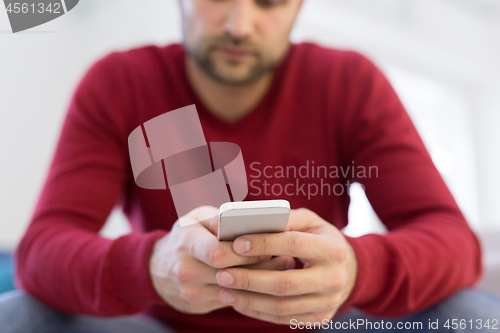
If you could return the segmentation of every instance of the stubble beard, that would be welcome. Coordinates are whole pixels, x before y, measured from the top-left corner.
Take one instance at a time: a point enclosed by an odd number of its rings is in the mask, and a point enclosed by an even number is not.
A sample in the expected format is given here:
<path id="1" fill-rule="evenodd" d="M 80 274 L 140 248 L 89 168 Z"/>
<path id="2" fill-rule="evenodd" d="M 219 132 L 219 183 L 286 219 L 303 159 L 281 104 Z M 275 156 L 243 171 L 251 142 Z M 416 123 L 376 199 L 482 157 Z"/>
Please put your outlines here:
<path id="1" fill-rule="evenodd" d="M 266 60 L 262 53 L 254 47 L 247 47 L 251 45 L 243 40 L 229 37 L 222 38 L 207 38 L 200 43 L 195 47 L 189 46 L 185 41 L 184 47 L 189 56 L 193 59 L 197 66 L 209 77 L 220 84 L 232 86 L 242 86 L 249 85 L 257 81 L 265 75 L 274 70 L 281 60 Z M 252 50 L 256 60 L 255 64 L 251 66 L 246 75 L 238 78 L 229 77 L 220 72 L 211 55 L 222 45 L 227 45 L 237 47 L 246 46 L 246 49 Z M 235 67 L 239 65 L 239 61 L 226 60 L 227 64 Z"/>

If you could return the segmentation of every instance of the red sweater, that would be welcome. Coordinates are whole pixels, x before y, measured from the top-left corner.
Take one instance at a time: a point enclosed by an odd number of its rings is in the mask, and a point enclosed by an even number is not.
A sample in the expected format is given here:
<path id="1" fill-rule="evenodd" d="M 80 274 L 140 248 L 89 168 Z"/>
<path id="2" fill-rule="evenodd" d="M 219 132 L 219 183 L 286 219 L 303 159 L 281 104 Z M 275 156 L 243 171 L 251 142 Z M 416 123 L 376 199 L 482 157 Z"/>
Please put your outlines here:
<path id="1" fill-rule="evenodd" d="M 478 242 L 436 169 L 404 108 L 383 74 L 369 61 L 357 53 L 327 49 L 311 44 L 294 45 L 286 58 L 277 69 L 270 89 L 255 110 L 234 124 L 227 123 L 211 114 L 198 98 L 187 80 L 184 64 L 185 54 L 181 46 L 149 47 L 111 54 L 95 64 L 84 77 L 72 98 L 50 169 L 27 231 L 17 250 L 17 284 L 47 304 L 64 312 L 109 316 L 147 312 L 180 332 L 255 332 L 287 331 L 291 328 L 243 317 L 229 307 L 204 315 L 183 314 L 166 305 L 154 291 L 148 272 L 149 258 L 154 241 L 167 233 L 177 218 L 169 190 L 143 190 L 134 183 L 129 158 L 127 139 L 132 130 L 146 121 L 168 111 L 196 103 L 207 142 L 214 141 L 234 142 L 241 147 L 250 185 L 247 200 L 284 198 L 290 201 L 292 208 L 307 207 L 340 229 L 346 226 L 349 201 L 345 183 L 361 182 L 373 207 L 390 232 L 385 235 L 372 234 L 348 239 L 355 249 L 359 264 L 359 272 L 355 287 L 344 308 L 351 305 L 375 315 L 405 315 L 428 307 L 452 294 L 460 287 L 474 285 L 482 270 Z M 114 240 L 104 239 L 97 234 L 115 204 L 119 204 L 133 226 L 133 233 Z M 276 175 L 281 166 L 290 173 Z M 294 177 L 293 166 L 298 171 L 302 165 L 302 173 Z M 278 194 L 288 183 L 287 193 Z"/>

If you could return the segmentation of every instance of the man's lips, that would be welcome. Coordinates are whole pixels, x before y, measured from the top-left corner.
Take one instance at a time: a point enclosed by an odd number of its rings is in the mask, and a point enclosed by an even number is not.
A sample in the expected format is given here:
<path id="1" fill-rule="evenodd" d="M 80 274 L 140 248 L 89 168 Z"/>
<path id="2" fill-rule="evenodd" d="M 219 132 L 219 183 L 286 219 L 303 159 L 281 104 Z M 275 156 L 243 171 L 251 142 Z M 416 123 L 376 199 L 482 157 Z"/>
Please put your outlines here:
<path id="1" fill-rule="evenodd" d="M 255 54 L 252 52 L 244 49 L 232 47 L 226 47 L 228 46 L 224 47 L 219 47 L 219 51 L 223 53 L 226 57 L 236 59 L 241 59 L 247 57 L 253 56 Z"/>

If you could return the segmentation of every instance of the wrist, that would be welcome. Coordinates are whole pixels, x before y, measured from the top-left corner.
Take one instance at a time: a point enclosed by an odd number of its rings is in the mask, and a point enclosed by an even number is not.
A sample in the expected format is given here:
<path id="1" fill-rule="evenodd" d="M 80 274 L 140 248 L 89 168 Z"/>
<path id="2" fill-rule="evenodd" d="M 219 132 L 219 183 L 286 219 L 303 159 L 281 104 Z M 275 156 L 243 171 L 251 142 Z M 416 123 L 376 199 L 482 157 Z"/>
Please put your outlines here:
<path id="1" fill-rule="evenodd" d="M 126 235 L 114 240 L 106 260 L 105 265 L 109 272 L 111 280 L 110 282 L 114 291 L 123 302 L 125 308 L 132 309 L 128 312 L 136 312 L 141 311 L 150 306 L 156 304 L 162 304 L 163 302 L 156 292 L 152 284 L 149 268 L 150 266 L 150 259 L 153 247 L 157 240 L 165 235 L 167 231 L 156 231 L 145 234 L 139 234 L 133 233 Z"/>
<path id="2" fill-rule="evenodd" d="M 382 294 L 386 282 L 389 278 L 388 273 L 388 266 L 390 262 L 389 254 L 384 243 L 384 236 L 376 234 L 369 234 L 359 237 L 345 237 L 352 247 L 356 256 L 357 266 L 356 277 L 353 289 L 341 309 L 343 310 L 353 306 L 359 307 L 367 305 L 375 301 Z"/>
<path id="3" fill-rule="evenodd" d="M 348 273 L 348 277 L 347 284 L 345 290 L 346 290 L 346 294 L 344 298 L 344 302 L 350 297 L 355 287 L 358 275 L 358 261 L 356 253 L 353 246 L 347 241 L 346 241 L 348 249 L 347 269 Z"/>
<path id="4" fill-rule="evenodd" d="M 154 243 L 151 249 L 148 268 L 150 280 L 151 285 L 156 293 L 156 295 L 164 301 L 165 301 L 161 295 L 160 279 L 159 276 L 163 275 L 159 273 L 162 260 L 162 255 L 161 250 L 166 241 L 169 236 L 169 232 L 168 234 L 158 238 Z"/>

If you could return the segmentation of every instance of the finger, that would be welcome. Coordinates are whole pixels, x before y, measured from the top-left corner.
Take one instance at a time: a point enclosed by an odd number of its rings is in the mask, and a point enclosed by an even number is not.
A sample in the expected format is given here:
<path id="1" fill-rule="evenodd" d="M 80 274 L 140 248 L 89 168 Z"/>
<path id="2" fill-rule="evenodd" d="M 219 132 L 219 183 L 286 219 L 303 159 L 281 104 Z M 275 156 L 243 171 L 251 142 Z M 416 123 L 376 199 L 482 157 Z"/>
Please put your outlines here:
<path id="1" fill-rule="evenodd" d="M 210 217 L 210 218 L 202 220 L 199 223 L 207 229 L 214 235 L 217 237 L 218 233 L 219 211 L 220 210 L 212 206 L 208 206 L 209 212 L 210 213 L 204 213 L 207 214 L 214 215 Z"/>
<path id="2" fill-rule="evenodd" d="M 289 219 L 287 225 L 286 231 L 295 231 L 310 232 L 313 230 L 326 224 L 331 225 L 311 210 L 304 208 L 300 208 L 298 209 L 294 209 L 290 211 Z"/>
<path id="3" fill-rule="evenodd" d="M 322 267 L 314 266 L 306 269 L 298 269 L 282 271 L 262 270 L 250 270 L 243 268 L 230 268 L 221 270 L 217 273 L 216 278 L 219 285 L 227 288 L 251 291 L 256 292 L 279 296 L 284 296 L 299 295 L 320 292 L 332 292 L 341 290 L 345 284 L 345 278 L 340 274 L 333 272 L 326 277 L 324 276 Z"/>
<path id="4" fill-rule="evenodd" d="M 183 227 L 192 233 L 189 241 L 187 245 L 190 255 L 196 258 L 202 262 L 214 268 L 222 268 L 234 266 L 252 264 L 260 261 L 259 257 L 251 257 L 247 258 L 237 255 L 232 249 L 231 242 L 220 242 L 215 235 L 217 233 L 216 226 L 218 220 L 218 216 L 213 217 L 213 215 L 219 211 L 213 206 L 201 206 L 191 211 L 176 222 L 176 227 L 180 227 L 180 220 L 188 220 L 183 223 L 188 226 Z M 198 221 L 194 224 L 190 221 Z"/>
<path id="5" fill-rule="evenodd" d="M 219 295 L 221 291 L 221 287 L 216 285 L 201 285 L 197 283 L 187 283 L 189 284 L 184 284 L 178 287 L 178 296 L 185 301 L 189 303 L 201 303 L 211 301 L 215 301 L 220 302 L 218 294 Z"/>
<path id="6" fill-rule="evenodd" d="M 260 320 L 277 324 L 286 325 L 291 325 L 299 323 L 317 323 L 323 323 L 325 319 L 328 323 L 333 316 L 332 314 L 330 317 L 329 313 L 320 314 L 316 313 L 309 313 L 298 316 L 295 315 L 281 316 L 272 315 L 252 310 L 242 309 L 235 307 L 233 309 L 239 313 L 248 317 Z"/>
<path id="7" fill-rule="evenodd" d="M 264 321 L 276 324 L 287 325 L 291 325 L 293 319 L 297 319 L 292 316 L 277 316 L 266 314 L 252 310 L 245 309 L 234 307 L 233 309 L 237 312 L 248 317 L 263 321 Z"/>
<path id="8" fill-rule="evenodd" d="M 201 314 L 207 314 L 213 311 L 227 307 L 228 307 L 228 305 L 223 303 L 218 300 L 215 300 L 204 303 L 197 303 L 192 305 L 195 307 L 195 311 L 192 313 Z"/>
<path id="9" fill-rule="evenodd" d="M 219 293 L 219 297 L 220 301 L 231 306 L 278 316 L 297 315 L 301 314 L 319 312 L 327 310 L 330 311 L 339 307 L 340 298 L 330 294 L 310 294 L 298 296 L 275 296 L 245 291 L 233 290 L 223 288 Z M 337 303 L 337 297 L 339 301 Z"/>
<path id="10" fill-rule="evenodd" d="M 296 268 L 295 267 L 295 261 L 293 257 L 284 256 L 280 256 L 274 258 L 251 265 L 243 266 L 243 268 L 257 270 L 273 270 L 282 271 Z"/>
<path id="11" fill-rule="evenodd" d="M 175 227 L 190 228 L 204 227 L 212 233 L 212 234 L 217 235 L 218 225 L 218 219 L 219 211 L 216 207 L 210 206 L 201 206 L 192 210 L 185 215 L 179 218 L 174 225 Z"/>
<path id="12" fill-rule="evenodd" d="M 200 228 L 195 230 L 190 238 L 187 245 L 188 253 L 202 262 L 214 268 L 223 268 L 235 266 L 252 264 L 260 262 L 260 256 L 240 256 L 233 251 L 232 242 L 222 241 L 224 242 L 219 241 L 214 235 L 204 228 Z"/>
<path id="13" fill-rule="evenodd" d="M 171 271 L 172 277 L 176 282 L 181 283 L 215 284 L 217 284 L 216 278 L 216 274 L 218 269 L 212 267 L 200 261 L 195 258 L 186 256 L 186 259 L 177 261 L 172 267 Z"/>
<path id="14" fill-rule="evenodd" d="M 330 239 L 324 236 L 308 233 L 293 231 L 287 231 L 289 232 L 261 234 L 252 234 L 239 237 L 233 242 L 233 250 L 238 254 L 251 256 L 262 255 L 289 256 L 310 259 L 314 261 L 325 261 L 332 257 L 328 253 L 335 251 L 334 244 Z"/>

